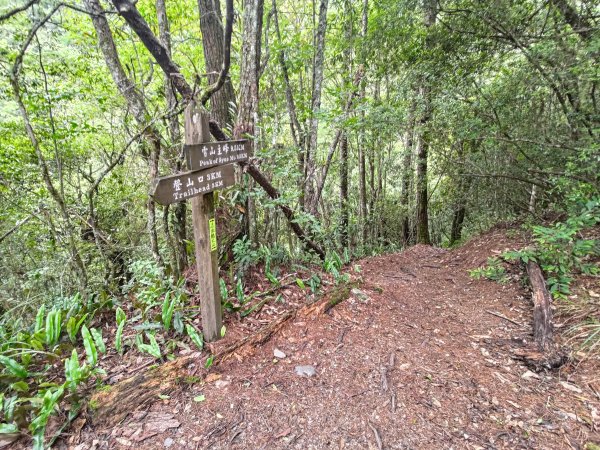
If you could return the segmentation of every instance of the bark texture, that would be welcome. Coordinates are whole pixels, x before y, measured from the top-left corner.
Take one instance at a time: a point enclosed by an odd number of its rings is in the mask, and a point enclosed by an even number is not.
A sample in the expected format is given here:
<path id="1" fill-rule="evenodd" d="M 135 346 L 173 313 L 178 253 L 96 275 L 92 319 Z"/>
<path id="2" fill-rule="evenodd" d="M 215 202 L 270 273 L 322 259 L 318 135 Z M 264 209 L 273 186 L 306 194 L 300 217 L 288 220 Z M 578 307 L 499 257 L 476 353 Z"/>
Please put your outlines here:
<path id="1" fill-rule="evenodd" d="M 142 95 L 135 84 L 126 75 L 120 60 L 109 25 L 104 12 L 98 0 L 83 0 L 89 13 L 98 38 L 98 44 L 110 73 L 120 93 L 124 97 L 131 112 L 143 133 L 148 149 L 145 155 L 149 168 L 149 178 L 154 180 L 158 175 L 158 167 L 161 151 L 161 137 L 159 132 L 154 126 L 149 124 L 145 103 Z M 148 214 L 148 232 L 150 237 L 151 249 L 155 259 L 160 266 L 163 262 L 158 247 L 158 238 L 156 230 L 156 208 L 154 200 L 148 195 L 146 206 Z"/>
<path id="2" fill-rule="evenodd" d="M 223 64 L 223 43 L 224 31 L 223 27 L 219 0 L 198 0 L 198 5 L 200 17 L 200 28 L 203 40 L 203 49 L 206 66 L 207 77 L 210 84 L 215 83 L 218 77 Z M 210 100 L 210 115 L 211 119 L 216 121 L 224 127 L 232 127 L 232 116 L 230 111 L 234 108 L 235 102 L 235 93 L 231 81 L 227 78 L 220 90 L 213 94 Z"/>
<path id="3" fill-rule="evenodd" d="M 173 264 L 177 277 L 180 277 L 187 266 L 186 233 L 186 218 L 187 202 L 180 202 L 172 207 L 173 213 L 173 232 L 172 237 L 169 228 L 169 212 L 172 208 L 166 207 L 164 213 L 165 222 L 164 229 L 173 252 Z M 181 135 L 179 119 L 177 115 L 171 114 L 168 120 L 171 145 L 170 152 L 166 155 L 170 166 L 176 173 L 182 170 L 182 160 L 177 150 L 181 139 Z M 156 7 L 160 41 L 165 48 L 170 58 L 171 56 L 171 40 L 170 27 L 166 9 L 165 0 L 156 0 Z M 163 73 L 165 97 L 169 111 L 175 111 L 178 105 L 175 88 L 170 77 Z"/>
<path id="4" fill-rule="evenodd" d="M 313 205 L 315 166 L 315 160 L 318 142 L 318 131 L 319 123 L 317 115 L 321 106 L 321 98 L 323 78 L 325 43 L 325 37 L 327 26 L 327 20 L 328 0 L 321 0 L 319 8 L 319 20 L 315 38 L 315 50 L 312 83 L 311 114 L 309 132 L 309 140 L 305 159 L 304 178 L 304 191 L 305 205 Z"/>
<path id="5" fill-rule="evenodd" d="M 527 264 L 527 271 L 532 289 L 532 298 L 534 306 L 533 317 L 534 339 L 538 346 L 540 351 L 544 351 L 551 346 L 553 337 L 553 328 L 551 304 L 551 297 L 546 287 L 546 284 L 541 269 L 537 263 L 530 260 Z"/>
<path id="6" fill-rule="evenodd" d="M 429 129 L 429 123 L 432 116 L 431 93 L 431 80 L 430 74 L 422 74 L 419 89 L 419 94 L 422 104 L 422 110 L 421 117 L 419 121 L 419 136 L 416 153 L 416 229 L 417 227 L 416 239 L 417 243 L 430 245 L 430 240 L 428 214 L 428 157 L 431 135 Z M 435 0 L 424 0 L 423 6 L 424 14 L 424 25 L 428 31 L 425 42 L 426 48 L 432 48 L 432 42 L 429 30 L 435 24 L 437 15 L 437 4 Z"/>

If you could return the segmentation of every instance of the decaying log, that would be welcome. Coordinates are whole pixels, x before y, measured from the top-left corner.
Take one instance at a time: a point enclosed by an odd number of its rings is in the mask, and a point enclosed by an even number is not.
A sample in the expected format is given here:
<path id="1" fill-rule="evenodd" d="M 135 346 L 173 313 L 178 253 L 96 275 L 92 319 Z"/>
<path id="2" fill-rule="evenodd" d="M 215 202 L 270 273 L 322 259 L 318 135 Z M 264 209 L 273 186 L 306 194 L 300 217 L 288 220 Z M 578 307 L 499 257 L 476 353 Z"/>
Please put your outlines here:
<path id="1" fill-rule="evenodd" d="M 93 394 L 90 402 L 93 406 L 93 418 L 94 426 L 98 429 L 110 429 L 125 420 L 128 415 L 141 408 L 147 407 L 152 403 L 159 400 L 158 394 L 167 394 L 185 385 L 185 381 L 193 377 L 206 375 L 203 362 L 209 355 L 205 352 L 187 355 L 153 368 L 144 368 L 137 374 L 112 386 L 108 389 Z M 214 356 L 212 366 L 213 368 L 234 356 L 243 357 L 250 355 L 258 347 L 265 344 L 291 320 L 298 316 L 302 317 L 317 316 L 326 312 L 339 303 L 349 297 L 352 287 L 357 286 L 356 282 L 348 285 L 338 286 L 322 298 L 317 301 L 289 311 L 254 333 L 223 348 L 217 343 L 211 344 L 209 348 Z"/>
<path id="2" fill-rule="evenodd" d="M 553 326 L 551 304 L 551 296 L 547 288 L 540 266 L 535 262 L 530 260 L 527 264 L 527 271 L 532 289 L 532 298 L 534 306 L 533 317 L 534 339 L 540 351 L 544 352 L 552 346 L 553 338 Z"/>
<path id="3" fill-rule="evenodd" d="M 213 364 L 219 364 L 229 359 L 234 355 L 243 355 L 250 354 L 254 348 L 264 344 L 269 341 L 271 337 L 281 329 L 287 321 L 295 317 L 297 310 L 292 310 L 287 312 L 280 317 L 259 330 L 255 333 L 248 336 L 218 351 L 215 355 L 213 362 Z"/>

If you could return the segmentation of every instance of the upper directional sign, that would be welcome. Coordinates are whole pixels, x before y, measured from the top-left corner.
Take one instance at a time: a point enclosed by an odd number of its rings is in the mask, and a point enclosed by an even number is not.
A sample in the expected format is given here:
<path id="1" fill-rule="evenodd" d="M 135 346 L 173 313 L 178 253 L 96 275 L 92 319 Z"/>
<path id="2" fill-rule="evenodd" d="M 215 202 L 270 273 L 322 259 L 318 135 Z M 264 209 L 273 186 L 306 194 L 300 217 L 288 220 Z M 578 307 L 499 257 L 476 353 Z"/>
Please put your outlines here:
<path id="1" fill-rule="evenodd" d="M 184 149 L 189 170 L 197 170 L 225 164 L 246 161 L 251 155 L 251 146 L 249 140 L 238 140 L 236 141 L 213 142 L 189 145 L 185 145 Z"/>
<path id="2" fill-rule="evenodd" d="M 235 184 L 235 172 L 233 163 L 226 165 L 203 170 L 186 172 L 178 174 L 155 179 L 154 184 L 151 189 L 150 194 L 156 202 L 165 205 L 186 200 L 199 195 L 208 193 L 218 189 L 223 189 L 231 186 Z"/>

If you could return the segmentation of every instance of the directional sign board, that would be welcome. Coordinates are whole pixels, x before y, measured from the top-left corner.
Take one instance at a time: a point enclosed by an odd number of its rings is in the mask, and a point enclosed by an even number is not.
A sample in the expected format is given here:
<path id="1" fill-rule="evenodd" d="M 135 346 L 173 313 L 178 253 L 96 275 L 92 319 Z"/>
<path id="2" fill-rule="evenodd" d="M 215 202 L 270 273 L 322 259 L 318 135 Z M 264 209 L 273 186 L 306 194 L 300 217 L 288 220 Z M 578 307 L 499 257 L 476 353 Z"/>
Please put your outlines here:
<path id="1" fill-rule="evenodd" d="M 220 165 L 245 161 L 251 156 L 251 146 L 248 140 L 215 142 L 185 145 L 184 150 L 186 157 L 189 170 L 198 170 Z"/>
<path id="2" fill-rule="evenodd" d="M 165 205 L 186 200 L 199 195 L 208 193 L 218 189 L 223 189 L 235 185 L 235 172 L 233 163 L 204 170 L 186 172 L 156 179 L 150 193 L 156 202 Z"/>

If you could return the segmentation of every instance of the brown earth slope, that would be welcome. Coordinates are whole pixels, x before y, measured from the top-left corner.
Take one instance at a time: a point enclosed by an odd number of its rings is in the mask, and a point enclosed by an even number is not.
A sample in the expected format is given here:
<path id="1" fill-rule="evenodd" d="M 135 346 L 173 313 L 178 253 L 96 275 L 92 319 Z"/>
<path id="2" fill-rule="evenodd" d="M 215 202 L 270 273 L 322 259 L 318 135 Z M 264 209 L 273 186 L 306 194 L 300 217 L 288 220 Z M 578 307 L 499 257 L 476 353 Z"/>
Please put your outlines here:
<path id="1" fill-rule="evenodd" d="M 599 441 L 600 404 L 597 389 L 599 376 L 590 365 L 574 370 L 573 363 L 551 373 L 534 373 L 513 357 L 512 351 L 531 339 L 531 307 L 527 291 L 515 280 L 504 285 L 489 281 L 472 279 L 467 271 L 484 263 L 488 257 L 519 244 L 500 227 L 451 252 L 419 245 L 403 253 L 360 260 L 362 285 L 327 314 L 298 316 L 288 322 L 267 342 L 248 356 L 232 358 L 211 369 L 205 380 L 191 379 L 162 400 L 157 398 L 110 429 L 101 429 L 102 418 L 87 421 L 93 427 L 81 433 L 78 448 L 194 449 L 199 448 L 265 449 L 378 448 L 394 449 L 469 448 L 583 448 L 585 444 Z M 316 370 L 315 376 L 299 376 L 294 371 L 298 365 L 312 365 Z M 283 359 L 274 358 L 275 348 L 286 354 Z"/>

